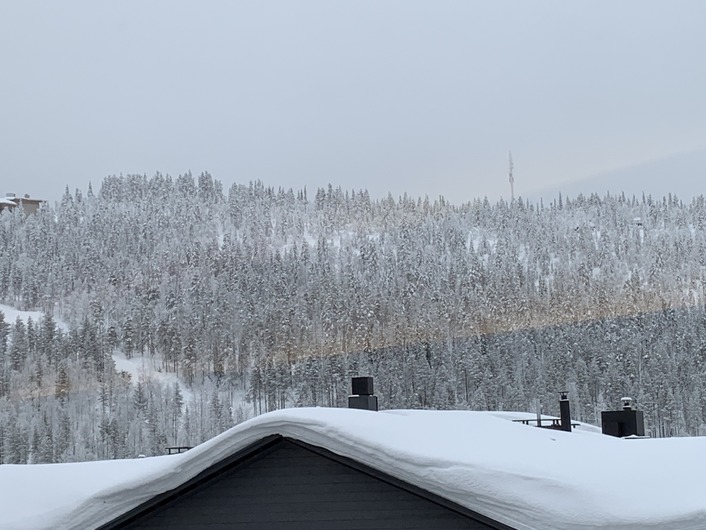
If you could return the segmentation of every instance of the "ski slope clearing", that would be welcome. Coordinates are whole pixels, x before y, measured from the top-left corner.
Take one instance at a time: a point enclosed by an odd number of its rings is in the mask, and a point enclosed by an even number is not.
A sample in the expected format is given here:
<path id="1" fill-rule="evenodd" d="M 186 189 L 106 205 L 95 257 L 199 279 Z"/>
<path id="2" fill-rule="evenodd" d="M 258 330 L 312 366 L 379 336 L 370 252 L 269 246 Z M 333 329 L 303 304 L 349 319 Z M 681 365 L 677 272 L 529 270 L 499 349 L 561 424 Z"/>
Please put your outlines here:
<path id="1" fill-rule="evenodd" d="M 394 410 L 377 413 L 348 409 L 301 408 L 277 411 L 249 420 L 184 454 L 132 460 L 26 466 L 0 465 L 0 484 L 9 485 L 0 497 L 0 527 L 5 529 L 36 528 L 87 528 L 106 523 L 157 494 L 172 489 L 213 464 L 268 435 L 279 434 L 316 445 L 361 462 L 521 530 L 538 529 L 701 529 L 706 527 L 706 500 L 701 487 L 706 471 L 706 438 L 622 439 L 605 436 L 583 426 L 570 433 L 532 427 L 509 421 L 533 417 L 524 413 Z"/>
<path id="2" fill-rule="evenodd" d="M 4 313 L 5 322 L 13 325 L 18 317 L 26 324 L 30 317 L 34 323 L 39 322 L 43 316 L 44 313 L 40 311 L 22 311 L 7 305 L 0 304 L 0 312 Z M 64 331 L 68 331 L 68 325 L 55 317 L 54 320 L 58 328 Z"/>
<path id="3" fill-rule="evenodd" d="M 150 380 L 155 381 L 165 387 L 173 387 L 178 383 L 183 399 L 187 403 L 194 401 L 194 395 L 183 382 L 179 380 L 177 374 L 170 372 L 164 372 L 158 367 L 161 363 L 159 359 L 140 356 L 135 356 L 128 359 L 121 353 L 117 352 L 112 354 L 113 362 L 114 360 L 116 372 L 124 371 L 130 374 L 132 383 L 135 384 L 139 381 L 145 382 Z"/>

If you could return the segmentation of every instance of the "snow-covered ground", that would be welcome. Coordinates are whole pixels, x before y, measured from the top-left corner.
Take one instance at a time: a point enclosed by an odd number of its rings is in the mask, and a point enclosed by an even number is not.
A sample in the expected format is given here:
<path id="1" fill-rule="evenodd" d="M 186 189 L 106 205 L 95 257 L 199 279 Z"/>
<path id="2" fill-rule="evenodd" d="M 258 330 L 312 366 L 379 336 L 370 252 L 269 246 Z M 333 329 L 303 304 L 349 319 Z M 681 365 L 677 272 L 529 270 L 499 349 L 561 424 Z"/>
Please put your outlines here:
<path id="1" fill-rule="evenodd" d="M 42 318 L 43 314 L 41 311 L 22 311 L 7 305 L 0 304 L 0 312 L 4 313 L 5 322 L 13 325 L 18 317 L 26 324 L 29 318 L 32 318 L 33 322 L 37 323 Z M 54 319 L 57 327 L 63 331 L 68 331 L 68 325 L 55 317 Z"/>
<path id="2" fill-rule="evenodd" d="M 281 410 L 249 420 L 182 455 L 133 460 L 25 466 L 0 465 L 0 485 L 8 485 L 0 496 L 0 529 L 83 528 L 100 526 L 157 494 L 172 489 L 213 464 L 268 435 L 279 434 L 325 448 L 368 465 L 521 530 L 538 529 L 572 529 L 661 530 L 706 528 L 706 496 L 701 488 L 706 471 L 706 438 L 620 439 L 602 435 L 585 426 L 570 433 L 523 425 L 509 420 L 531 418 L 533 414 L 454 411 L 425 411 L 395 410 L 376 413 L 349 409 L 304 408 Z"/>
<path id="3" fill-rule="evenodd" d="M 150 358 L 142 356 L 137 356 L 127 359 L 121 352 L 117 352 L 112 355 L 115 365 L 116 372 L 124 371 L 130 374 L 132 383 L 135 384 L 139 381 L 146 382 L 151 380 L 159 383 L 163 386 L 170 386 L 172 387 L 178 383 L 184 402 L 188 403 L 194 400 L 193 394 L 183 382 L 181 382 L 176 374 L 172 372 L 163 372 L 160 367 L 161 361 L 156 358 Z"/>

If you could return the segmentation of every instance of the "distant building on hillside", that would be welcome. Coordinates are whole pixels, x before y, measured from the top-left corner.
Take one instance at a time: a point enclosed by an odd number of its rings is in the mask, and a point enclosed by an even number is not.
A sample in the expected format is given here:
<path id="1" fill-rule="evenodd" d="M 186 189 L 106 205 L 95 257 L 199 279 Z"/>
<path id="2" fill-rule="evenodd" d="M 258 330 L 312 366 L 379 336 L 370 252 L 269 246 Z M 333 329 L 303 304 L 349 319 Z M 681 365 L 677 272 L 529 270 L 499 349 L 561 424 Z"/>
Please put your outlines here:
<path id="1" fill-rule="evenodd" d="M 18 206 L 22 207 L 22 208 L 26 214 L 31 214 L 36 213 L 39 209 L 46 201 L 43 200 L 30 198 L 29 194 L 26 194 L 22 197 L 18 197 L 13 193 L 7 193 L 5 197 L 0 199 L 0 211 L 7 209 L 13 209 Z"/>
<path id="2" fill-rule="evenodd" d="M 5 209 L 12 209 L 16 207 L 17 203 L 7 197 L 5 198 L 0 197 L 0 212 Z"/>

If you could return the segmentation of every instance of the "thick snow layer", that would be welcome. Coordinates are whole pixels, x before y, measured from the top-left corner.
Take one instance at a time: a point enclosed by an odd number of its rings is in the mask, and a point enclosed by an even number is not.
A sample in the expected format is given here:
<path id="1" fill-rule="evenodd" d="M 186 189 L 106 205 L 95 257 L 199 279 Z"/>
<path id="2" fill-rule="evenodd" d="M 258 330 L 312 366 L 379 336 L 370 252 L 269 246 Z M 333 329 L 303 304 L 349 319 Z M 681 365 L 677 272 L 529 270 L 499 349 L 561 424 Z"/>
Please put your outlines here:
<path id="1" fill-rule="evenodd" d="M 88 528 L 103 524 L 157 494 L 174 488 L 212 464 L 269 434 L 280 434 L 329 449 L 421 487 L 519 529 L 706 529 L 706 496 L 701 488 L 706 471 L 706 438 L 620 439 L 581 429 L 571 433 L 542 429 L 509 421 L 533 417 L 529 414 L 455 411 L 388 411 L 376 413 L 349 409 L 302 408 L 278 411 L 254 418 L 181 455 L 119 461 L 28 466 L 0 465 L 0 528 Z"/>

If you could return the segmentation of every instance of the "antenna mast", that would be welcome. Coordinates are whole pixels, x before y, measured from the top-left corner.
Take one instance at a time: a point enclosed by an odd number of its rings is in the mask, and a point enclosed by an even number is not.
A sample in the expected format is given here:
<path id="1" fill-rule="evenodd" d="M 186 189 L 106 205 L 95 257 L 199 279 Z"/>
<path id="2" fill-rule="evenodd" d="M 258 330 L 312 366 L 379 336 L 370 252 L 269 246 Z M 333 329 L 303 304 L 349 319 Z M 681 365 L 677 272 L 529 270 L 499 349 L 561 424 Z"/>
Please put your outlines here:
<path id="1" fill-rule="evenodd" d="M 511 203 L 514 203 L 514 181 L 513 170 L 514 166 L 513 163 L 512 154 L 510 150 L 509 153 L 509 179 L 511 195 Z"/>

